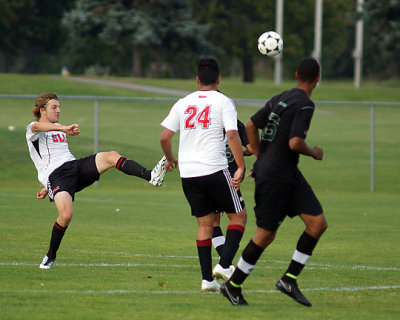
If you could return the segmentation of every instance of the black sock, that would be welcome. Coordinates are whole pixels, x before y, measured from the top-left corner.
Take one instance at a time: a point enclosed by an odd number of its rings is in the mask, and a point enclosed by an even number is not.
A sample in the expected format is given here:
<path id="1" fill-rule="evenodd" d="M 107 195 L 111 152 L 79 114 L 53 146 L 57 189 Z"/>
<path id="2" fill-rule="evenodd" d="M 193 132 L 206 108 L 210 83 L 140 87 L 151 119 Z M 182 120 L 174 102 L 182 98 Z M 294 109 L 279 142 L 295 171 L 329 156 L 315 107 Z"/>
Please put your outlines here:
<path id="1" fill-rule="evenodd" d="M 222 254 L 225 242 L 225 238 L 220 227 L 221 226 L 216 226 L 213 228 L 212 239 L 212 243 L 216 250 L 220 257 Z"/>
<path id="2" fill-rule="evenodd" d="M 230 279 L 231 285 L 235 286 L 239 286 L 243 283 L 255 266 L 256 263 L 259 259 L 264 250 L 264 249 L 258 246 L 251 240 L 250 241 L 244 250 L 235 270 Z"/>
<path id="3" fill-rule="evenodd" d="M 304 232 L 299 239 L 296 249 L 294 253 L 290 264 L 282 279 L 287 282 L 295 282 L 298 276 L 304 268 L 319 240 L 314 238 L 305 232 Z"/>
<path id="4" fill-rule="evenodd" d="M 51 236 L 49 249 L 47 254 L 48 258 L 52 260 L 56 258 L 56 253 L 59 247 L 67 227 L 64 227 L 60 226 L 56 221 L 53 227 Z"/>
<path id="5" fill-rule="evenodd" d="M 224 268 L 228 268 L 232 263 L 233 259 L 235 256 L 239 247 L 240 242 L 244 232 L 244 227 L 240 225 L 229 225 L 227 229 L 226 235 L 226 239 L 224 247 L 222 253 L 220 261 L 220 265 Z"/>
<path id="6" fill-rule="evenodd" d="M 211 245 L 211 239 L 206 239 L 208 240 L 196 240 L 197 247 L 198 251 L 198 253 L 203 279 L 207 280 L 208 281 L 213 281 L 212 272 L 212 266 Z"/>
<path id="7" fill-rule="evenodd" d="M 128 175 L 133 175 L 139 177 L 148 181 L 150 181 L 151 177 L 151 172 L 135 161 L 133 160 L 129 160 L 125 157 L 121 157 L 117 162 L 116 167 L 119 170 L 124 173 Z"/>

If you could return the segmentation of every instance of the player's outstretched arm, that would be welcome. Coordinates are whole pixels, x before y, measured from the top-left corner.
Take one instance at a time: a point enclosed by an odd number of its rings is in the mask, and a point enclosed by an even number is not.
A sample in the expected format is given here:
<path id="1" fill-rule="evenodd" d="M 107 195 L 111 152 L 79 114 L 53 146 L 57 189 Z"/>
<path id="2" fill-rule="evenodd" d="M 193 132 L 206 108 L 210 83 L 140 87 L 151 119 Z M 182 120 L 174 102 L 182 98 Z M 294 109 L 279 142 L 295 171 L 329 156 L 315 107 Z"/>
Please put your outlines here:
<path id="1" fill-rule="evenodd" d="M 37 199 L 43 199 L 47 196 L 48 192 L 46 189 L 47 188 L 42 188 L 41 191 L 37 192 Z"/>
<path id="2" fill-rule="evenodd" d="M 312 147 L 312 148 L 308 146 L 303 138 L 297 137 L 291 137 L 289 141 L 289 146 L 291 150 L 304 155 L 313 157 L 316 160 L 322 160 L 323 156 L 323 149 L 317 146 Z"/>
<path id="3" fill-rule="evenodd" d="M 33 124 L 32 129 L 33 132 L 41 132 L 56 131 L 60 131 L 72 136 L 77 135 L 80 133 L 79 126 L 78 124 L 74 124 L 67 126 L 57 124 L 48 122 L 40 122 L 40 121 Z"/>

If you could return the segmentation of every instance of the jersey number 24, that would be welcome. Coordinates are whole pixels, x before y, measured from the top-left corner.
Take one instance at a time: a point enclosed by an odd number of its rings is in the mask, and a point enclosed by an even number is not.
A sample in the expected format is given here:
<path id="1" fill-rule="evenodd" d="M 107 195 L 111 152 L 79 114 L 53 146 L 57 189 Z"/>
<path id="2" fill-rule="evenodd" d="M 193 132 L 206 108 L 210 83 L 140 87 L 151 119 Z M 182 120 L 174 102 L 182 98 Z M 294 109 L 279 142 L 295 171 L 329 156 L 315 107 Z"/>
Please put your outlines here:
<path id="1" fill-rule="evenodd" d="M 207 106 L 199 113 L 198 107 L 193 105 L 191 105 L 185 110 L 185 114 L 186 114 L 190 115 L 186 117 L 185 122 L 185 129 L 195 129 L 197 124 L 201 125 L 204 129 L 208 128 L 210 124 L 211 120 L 210 119 L 210 110 L 211 106 Z"/>

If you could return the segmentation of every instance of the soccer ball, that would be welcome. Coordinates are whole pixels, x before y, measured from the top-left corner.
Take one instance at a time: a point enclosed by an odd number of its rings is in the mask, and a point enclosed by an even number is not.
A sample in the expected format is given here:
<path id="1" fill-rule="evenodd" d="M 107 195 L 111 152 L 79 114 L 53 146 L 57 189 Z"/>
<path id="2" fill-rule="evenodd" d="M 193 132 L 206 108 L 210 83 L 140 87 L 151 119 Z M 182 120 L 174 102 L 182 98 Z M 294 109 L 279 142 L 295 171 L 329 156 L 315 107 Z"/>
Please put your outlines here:
<path id="1" fill-rule="evenodd" d="M 266 55 L 271 57 L 274 56 L 278 55 L 282 51 L 283 45 L 283 41 L 280 35 L 276 32 L 272 31 L 269 31 L 264 33 L 259 37 L 258 42 L 258 48 L 261 54 Z"/>

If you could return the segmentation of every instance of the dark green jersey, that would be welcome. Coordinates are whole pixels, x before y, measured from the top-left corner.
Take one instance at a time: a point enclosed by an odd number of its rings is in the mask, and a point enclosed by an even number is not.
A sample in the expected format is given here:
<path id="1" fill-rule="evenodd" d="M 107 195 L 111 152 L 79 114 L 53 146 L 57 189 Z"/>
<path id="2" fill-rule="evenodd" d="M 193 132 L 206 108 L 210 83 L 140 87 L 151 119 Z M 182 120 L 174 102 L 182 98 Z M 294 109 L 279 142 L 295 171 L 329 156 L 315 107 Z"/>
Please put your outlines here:
<path id="1" fill-rule="evenodd" d="M 254 166 L 254 171 L 256 176 L 261 176 L 271 181 L 286 183 L 291 182 L 296 172 L 299 159 L 299 154 L 293 151 L 289 147 L 289 139 L 296 136 L 305 139 L 308 131 L 315 107 L 314 103 L 309 99 L 304 91 L 300 89 L 294 88 L 275 96 L 261 109 L 251 118 L 256 127 L 262 130 L 260 139 L 261 143 L 258 158 Z"/>
<path id="2" fill-rule="evenodd" d="M 228 162 L 228 168 L 232 176 L 232 178 L 234 174 L 238 168 L 233 155 L 229 146 L 228 142 L 226 142 L 226 155 Z M 249 143 L 247 136 L 245 125 L 239 120 L 237 120 L 238 132 L 239 136 L 241 140 L 242 146 L 246 148 L 246 147 Z"/>

